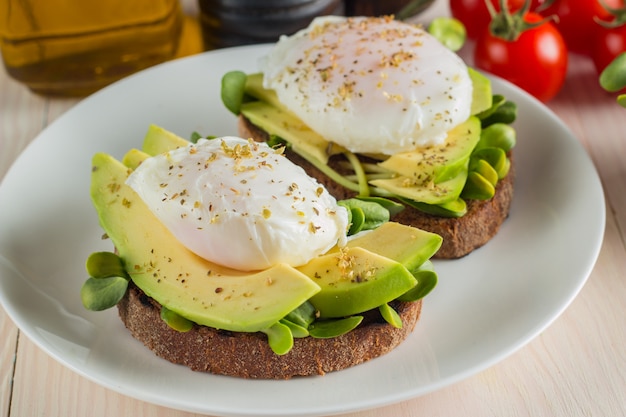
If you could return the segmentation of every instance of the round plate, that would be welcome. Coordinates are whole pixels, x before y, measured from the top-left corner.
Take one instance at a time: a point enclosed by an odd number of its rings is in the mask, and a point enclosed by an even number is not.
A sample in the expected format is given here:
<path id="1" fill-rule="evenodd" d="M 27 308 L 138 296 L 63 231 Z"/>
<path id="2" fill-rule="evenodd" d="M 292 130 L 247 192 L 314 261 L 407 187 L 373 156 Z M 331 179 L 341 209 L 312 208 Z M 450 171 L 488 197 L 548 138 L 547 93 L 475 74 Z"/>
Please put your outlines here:
<path id="1" fill-rule="evenodd" d="M 269 48 L 263 45 L 214 51 L 157 66 L 115 84 L 82 101 L 43 131 L 16 161 L 0 186 L 0 301 L 15 324 L 45 352 L 80 375 L 127 396 L 173 408 L 222 416 L 242 415 L 291 416 L 327 415 L 377 407 L 415 397 L 451 384 L 491 366 L 527 343 L 560 315 L 581 289 L 595 263 L 602 241 L 605 218 L 604 197 L 598 176 L 582 145 L 548 109 L 516 87 L 494 78 L 493 90 L 518 103 L 516 160 L 517 182 L 510 216 L 496 237 L 484 247 L 459 260 L 435 262 L 440 279 L 439 286 L 426 298 L 421 321 L 407 341 L 388 355 L 350 369 L 322 376 L 279 381 L 246 380 L 193 372 L 160 359 L 129 335 L 113 309 L 97 313 L 84 310 L 78 292 L 87 275 L 83 265 L 90 252 L 111 249 L 110 242 L 101 240 L 102 232 L 89 197 L 91 156 L 99 150 L 121 158 L 130 147 L 140 147 L 149 123 L 157 124 L 188 138 L 194 130 L 203 134 L 224 135 L 236 133 L 236 118 L 224 109 L 220 100 L 220 78 L 229 70 L 257 71 L 257 61 Z"/>

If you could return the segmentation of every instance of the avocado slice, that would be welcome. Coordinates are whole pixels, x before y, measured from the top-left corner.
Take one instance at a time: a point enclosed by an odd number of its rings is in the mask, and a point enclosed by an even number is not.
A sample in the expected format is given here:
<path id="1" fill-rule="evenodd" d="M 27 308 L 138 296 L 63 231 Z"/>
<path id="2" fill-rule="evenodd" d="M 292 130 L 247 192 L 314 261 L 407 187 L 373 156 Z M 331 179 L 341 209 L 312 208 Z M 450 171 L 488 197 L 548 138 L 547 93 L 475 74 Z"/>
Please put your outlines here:
<path id="1" fill-rule="evenodd" d="M 431 182 L 425 183 L 413 183 L 410 178 L 400 176 L 389 179 L 379 179 L 370 181 L 370 184 L 385 190 L 396 196 L 432 205 L 438 205 L 453 201 L 459 198 L 467 179 L 468 171 L 465 167 L 452 179 L 438 183 Z"/>
<path id="2" fill-rule="evenodd" d="M 124 183 L 130 170 L 110 155 L 98 152 L 93 158 L 92 165 L 91 196 L 102 227 L 113 242 L 132 280 L 148 295 L 175 313 L 193 322 L 215 328 L 233 331 L 250 332 L 266 330 L 319 291 L 320 287 L 303 273 L 285 264 L 279 264 L 269 269 L 252 273 L 247 273 L 226 268 L 198 257 L 178 242 L 158 220 L 135 192 Z"/>
<path id="3" fill-rule="evenodd" d="M 320 135 L 311 129 L 295 115 L 282 107 L 276 107 L 267 102 L 261 101 L 255 101 L 242 104 L 241 109 L 241 113 L 253 124 L 271 134 L 276 135 L 289 142 L 295 152 L 302 152 L 313 157 L 324 164 L 327 164 L 329 156 L 340 152 L 344 149 L 336 144 L 332 144 Z"/>
<path id="4" fill-rule="evenodd" d="M 490 80 L 485 76 L 471 67 L 468 67 L 468 72 L 472 82 L 473 87 L 472 96 L 472 101 L 470 111 L 470 115 L 476 115 L 491 108 L 493 103 L 493 98 L 491 84 Z"/>
<path id="5" fill-rule="evenodd" d="M 369 232 L 358 236 L 352 239 L 348 243 L 348 247 L 360 247 L 399 262 L 412 272 L 420 268 L 421 265 L 432 257 L 437 252 L 441 245 L 443 240 L 439 235 L 399 223 L 395 222 L 388 222 Z"/>
<path id="6" fill-rule="evenodd" d="M 445 142 L 440 145 L 431 146 L 393 155 L 379 164 L 381 167 L 414 181 L 433 182 L 437 184 L 451 179 L 458 175 L 463 169 L 467 168 L 469 158 L 481 137 L 481 127 L 479 118 L 472 116 L 466 121 L 449 131 Z"/>
<path id="7" fill-rule="evenodd" d="M 150 156 L 144 152 L 135 148 L 132 148 L 126 153 L 122 159 L 122 164 L 131 169 L 136 169 L 146 158 Z"/>
<path id="8" fill-rule="evenodd" d="M 190 142 L 171 132 L 159 126 L 152 124 L 149 127 L 144 139 L 142 148 L 143 152 L 153 156 L 181 147 L 188 146 Z"/>
<path id="9" fill-rule="evenodd" d="M 274 90 L 263 88 L 263 80 L 264 74 L 259 72 L 259 73 L 248 74 L 246 81 L 245 88 L 245 92 L 258 100 L 263 101 L 268 103 L 274 107 L 284 109 L 283 105 L 278 98 Z"/>
<path id="10" fill-rule="evenodd" d="M 316 284 L 320 285 L 321 290 L 308 301 L 319 311 L 319 318 L 335 318 L 348 316 L 365 312 L 395 299 L 417 285 L 417 280 L 401 263 L 359 247 L 347 247 L 338 251 L 325 254 L 314 259 L 305 265 L 297 268 L 301 272 L 310 277 Z"/>

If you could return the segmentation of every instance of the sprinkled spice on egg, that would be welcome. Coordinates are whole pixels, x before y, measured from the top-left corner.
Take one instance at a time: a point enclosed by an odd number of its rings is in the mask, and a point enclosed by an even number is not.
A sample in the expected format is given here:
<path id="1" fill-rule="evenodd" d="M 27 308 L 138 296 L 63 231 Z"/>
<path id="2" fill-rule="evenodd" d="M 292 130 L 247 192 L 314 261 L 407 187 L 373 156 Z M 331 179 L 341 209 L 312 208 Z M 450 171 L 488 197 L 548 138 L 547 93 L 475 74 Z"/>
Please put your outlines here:
<path id="1" fill-rule="evenodd" d="M 263 269 L 282 262 L 295 266 L 302 265 L 336 245 L 345 245 L 349 215 L 321 185 L 283 155 L 283 148 L 274 150 L 266 144 L 232 137 L 225 137 L 209 140 L 201 139 L 195 144 L 147 159 L 129 177 L 127 182 L 140 196 L 165 227 L 186 247 L 200 256 L 219 264 L 243 271 Z"/>

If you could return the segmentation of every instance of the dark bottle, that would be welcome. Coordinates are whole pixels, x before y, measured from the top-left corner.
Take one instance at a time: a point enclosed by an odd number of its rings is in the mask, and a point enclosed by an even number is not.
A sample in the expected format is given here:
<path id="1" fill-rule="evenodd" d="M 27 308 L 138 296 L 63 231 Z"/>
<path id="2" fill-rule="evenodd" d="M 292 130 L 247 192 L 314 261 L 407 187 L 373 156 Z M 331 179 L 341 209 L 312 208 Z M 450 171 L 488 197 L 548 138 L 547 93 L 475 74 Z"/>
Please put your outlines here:
<path id="1" fill-rule="evenodd" d="M 276 42 L 281 34 L 290 35 L 307 26 L 317 16 L 342 13 L 342 2 L 338 0 L 198 0 L 204 46 L 206 50 L 240 45 Z"/>

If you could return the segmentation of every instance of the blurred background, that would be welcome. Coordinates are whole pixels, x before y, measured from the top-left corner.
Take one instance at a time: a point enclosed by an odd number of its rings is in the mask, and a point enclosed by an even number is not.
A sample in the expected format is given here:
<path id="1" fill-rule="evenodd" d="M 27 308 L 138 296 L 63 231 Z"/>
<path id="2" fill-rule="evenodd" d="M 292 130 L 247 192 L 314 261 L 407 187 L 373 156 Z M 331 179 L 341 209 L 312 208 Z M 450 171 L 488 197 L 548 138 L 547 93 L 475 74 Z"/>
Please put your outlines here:
<path id="1" fill-rule="evenodd" d="M 401 15 L 405 17 L 418 14 L 432 4 L 432 0 L 160 0 L 111 0 L 96 2 L 80 0 L 3 0 L 0 6 L 0 45 L 4 65 L 9 75 L 38 94 L 60 96 L 85 96 L 128 75 L 164 61 L 213 49 L 258 43 L 275 42 L 281 34 L 291 34 L 308 25 L 317 15 Z"/>

